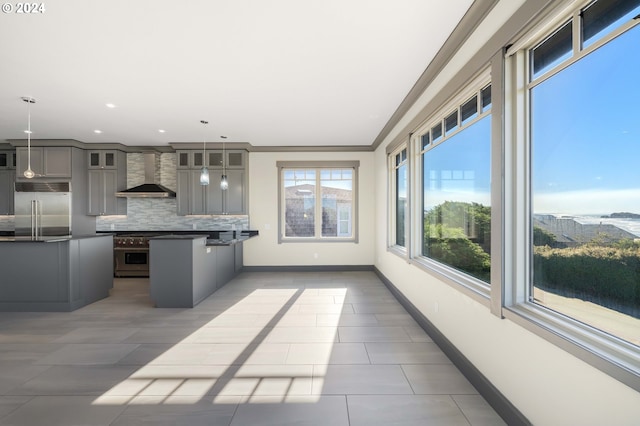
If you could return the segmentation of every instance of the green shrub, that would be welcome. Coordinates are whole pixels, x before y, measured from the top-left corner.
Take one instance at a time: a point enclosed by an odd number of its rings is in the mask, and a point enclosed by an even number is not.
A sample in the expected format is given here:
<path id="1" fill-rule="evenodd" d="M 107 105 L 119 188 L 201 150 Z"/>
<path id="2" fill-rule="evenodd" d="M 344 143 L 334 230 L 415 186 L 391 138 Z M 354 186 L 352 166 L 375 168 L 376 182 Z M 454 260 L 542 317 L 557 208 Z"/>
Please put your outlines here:
<path id="1" fill-rule="evenodd" d="M 553 233 L 549 232 L 538 226 L 533 226 L 533 242 L 534 246 L 547 246 L 554 247 L 557 243 L 556 237 Z"/>
<path id="2" fill-rule="evenodd" d="M 622 248 L 614 246 L 604 246 L 584 245 L 579 247 L 559 249 L 546 246 L 540 246 L 534 247 L 534 281 L 535 285 L 545 289 L 558 290 L 564 294 L 571 295 L 596 302 L 602 305 L 612 307 L 619 305 L 627 306 L 636 309 L 640 308 L 640 249 L 636 244 L 628 245 Z"/>
<path id="3" fill-rule="evenodd" d="M 437 225 L 430 225 L 425 228 L 425 234 L 426 250 L 429 257 L 463 271 L 475 277 L 488 282 L 490 277 L 490 255 L 483 250 L 481 246 L 473 242 L 467 238 L 462 230 L 458 228 L 449 228 L 439 224 Z"/>

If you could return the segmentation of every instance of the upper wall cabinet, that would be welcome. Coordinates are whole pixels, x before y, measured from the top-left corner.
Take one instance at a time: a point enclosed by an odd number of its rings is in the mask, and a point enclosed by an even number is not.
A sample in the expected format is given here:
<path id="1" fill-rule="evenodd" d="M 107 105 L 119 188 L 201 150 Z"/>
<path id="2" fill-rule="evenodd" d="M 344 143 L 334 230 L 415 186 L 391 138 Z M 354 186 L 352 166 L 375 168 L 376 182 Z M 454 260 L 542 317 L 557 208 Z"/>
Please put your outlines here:
<path id="1" fill-rule="evenodd" d="M 205 166 L 213 169 L 226 167 L 232 169 L 244 169 L 246 160 L 246 151 L 242 150 L 225 150 L 224 155 L 222 150 L 179 150 L 177 153 L 177 169 L 199 169 Z M 223 165 L 223 157 L 226 159 Z"/>
<path id="2" fill-rule="evenodd" d="M 14 193 L 15 171 L 15 166 L 16 156 L 15 151 L 0 151 L 0 215 L 14 215 Z"/>
<path id="3" fill-rule="evenodd" d="M 71 147 L 31 147 L 30 163 L 32 169 L 36 175 L 36 178 L 71 178 L 72 170 L 71 151 Z M 29 161 L 29 155 L 27 147 L 18 147 L 16 150 L 16 179 L 24 179 L 23 172 L 27 169 Z"/>
<path id="4" fill-rule="evenodd" d="M 17 159 L 16 158 L 16 151 L 0 151 L 0 170 L 15 169 Z"/>
<path id="5" fill-rule="evenodd" d="M 118 155 L 116 150 L 96 150 L 94 151 L 88 151 L 88 169 L 118 169 Z"/>
<path id="6" fill-rule="evenodd" d="M 182 151 L 177 151 L 177 169 L 187 169 L 202 168 L 205 163 L 205 154 L 203 151 L 195 150 L 186 150 Z"/>

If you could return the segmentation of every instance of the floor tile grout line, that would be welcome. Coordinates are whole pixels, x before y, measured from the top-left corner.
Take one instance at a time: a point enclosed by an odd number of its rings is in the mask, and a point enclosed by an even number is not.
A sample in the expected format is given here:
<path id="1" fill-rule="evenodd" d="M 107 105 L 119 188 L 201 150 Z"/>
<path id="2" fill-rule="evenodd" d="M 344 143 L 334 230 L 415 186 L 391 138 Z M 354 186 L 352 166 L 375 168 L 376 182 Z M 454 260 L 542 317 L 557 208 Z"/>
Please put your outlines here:
<path id="1" fill-rule="evenodd" d="M 404 368 L 403 369 L 403 364 L 394 364 L 399 366 L 405 379 L 407 382 L 414 395 L 420 395 L 416 393 L 415 389 L 412 384 L 408 377 L 406 372 Z"/>

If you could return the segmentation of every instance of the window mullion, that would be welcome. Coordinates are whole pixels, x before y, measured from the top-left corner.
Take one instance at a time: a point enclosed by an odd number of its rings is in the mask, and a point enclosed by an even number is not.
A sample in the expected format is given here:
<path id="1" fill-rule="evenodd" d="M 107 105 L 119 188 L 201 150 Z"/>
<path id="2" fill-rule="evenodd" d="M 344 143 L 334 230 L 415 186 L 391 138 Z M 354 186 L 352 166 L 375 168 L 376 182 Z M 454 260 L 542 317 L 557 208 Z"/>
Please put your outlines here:
<path id="1" fill-rule="evenodd" d="M 572 41 L 573 55 L 575 56 L 579 54 L 582 49 L 582 32 L 581 27 L 582 23 L 581 14 L 578 9 L 573 15 L 572 24 Z"/>
<path id="2" fill-rule="evenodd" d="M 491 312 L 498 317 L 502 317 L 502 309 L 504 302 L 504 284 L 505 280 L 504 269 L 504 235 L 506 234 L 504 226 L 505 206 L 504 202 L 505 186 L 505 178 L 503 171 L 505 160 L 503 111 L 505 103 L 505 69 L 503 52 L 498 52 L 493 57 L 491 63 L 492 84 L 491 147 L 491 242 L 490 308 Z"/>
<path id="3" fill-rule="evenodd" d="M 322 236 L 322 202 L 323 202 L 322 198 L 321 177 L 322 169 L 317 169 L 316 176 L 316 191 L 315 195 L 316 199 L 315 208 L 314 233 L 315 233 L 314 237 L 319 240 Z"/>

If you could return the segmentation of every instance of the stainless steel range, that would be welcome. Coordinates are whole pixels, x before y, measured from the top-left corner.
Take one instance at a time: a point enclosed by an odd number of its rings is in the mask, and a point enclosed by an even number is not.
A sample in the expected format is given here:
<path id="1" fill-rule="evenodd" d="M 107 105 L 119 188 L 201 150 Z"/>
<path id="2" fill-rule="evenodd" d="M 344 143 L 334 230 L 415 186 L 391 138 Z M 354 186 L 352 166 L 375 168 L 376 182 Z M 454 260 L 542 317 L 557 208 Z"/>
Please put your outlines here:
<path id="1" fill-rule="evenodd" d="M 149 277 L 149 236 L 131 234 L 133 235 L 122 235 L 114 236 L 114 276 L 119 277 Z"/>

